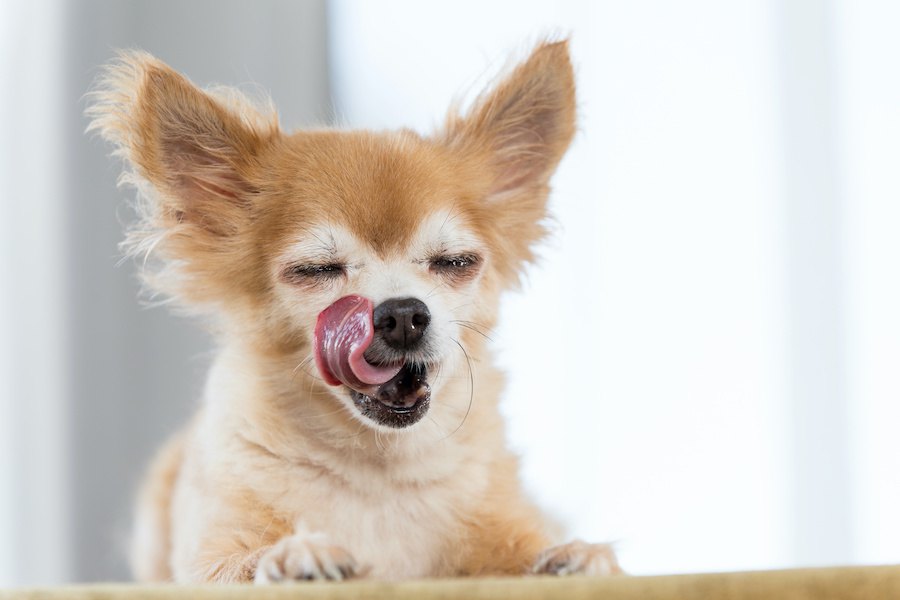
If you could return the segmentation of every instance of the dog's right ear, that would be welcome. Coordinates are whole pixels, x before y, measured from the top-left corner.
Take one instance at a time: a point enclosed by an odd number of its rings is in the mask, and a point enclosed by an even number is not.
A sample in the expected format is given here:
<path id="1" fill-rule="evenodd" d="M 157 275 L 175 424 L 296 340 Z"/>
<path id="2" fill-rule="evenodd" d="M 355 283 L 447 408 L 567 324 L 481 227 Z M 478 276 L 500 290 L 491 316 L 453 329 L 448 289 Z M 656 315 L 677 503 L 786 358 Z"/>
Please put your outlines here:
<path id="1" fill-rule="evenodd" d="M 130 231 L 124 247 L 131 255 L 156 255 L 161 270 L 143 273 L 153 289 L 178 298 L 186 305 L 202 304 L 216 295 L 216 280 L 239 276 L 235 265 L 245 264 L 235 237 L 250 219 L 249 206 L 258 190 L 254 183 L 260 154 L 279 133 L 274 110 L 261 111 L 237 91 L 224 89 L 215 94 L 202 91 L 162 62 L 143 52 L 126 52 L 106 68 L 95 89 L 89 95 L 88 116 L 92 119 L 88 128 L 114 144 L 127 165 L 122 179 L 140 189 L 139 220 Z"/>
<path id="2" fill-rule="evenodd" d="M 90 94 L 91 104 L 86 113 L 93 119 L 87 130 L 95 130 L 117 146 L 117 151 L 131 166 L 135 175 L 153 185 L 162 225 L 192 224 L 217 235 L 227 235 L 240 217 L 241 206 L 253 192 L 252 167 L 259 150 L 278 130 L 275 118 L 267 120 L 244 101 L 237 107 L 230 107 L 204 92 L 160 61 L 145 53 L 127 52 L 107 68 L 95 90 Z"/>

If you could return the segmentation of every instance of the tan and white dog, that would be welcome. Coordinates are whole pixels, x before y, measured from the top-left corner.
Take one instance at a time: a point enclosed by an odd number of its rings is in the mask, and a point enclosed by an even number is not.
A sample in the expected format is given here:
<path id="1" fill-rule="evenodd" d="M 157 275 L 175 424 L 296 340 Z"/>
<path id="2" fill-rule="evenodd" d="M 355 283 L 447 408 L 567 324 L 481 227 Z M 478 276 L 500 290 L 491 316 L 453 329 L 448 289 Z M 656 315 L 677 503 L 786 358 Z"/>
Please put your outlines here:
<path id="1" fill-rule="evenodd" d="M 556 528 L 522 492 L 516 457 L 508 450 L 498 406 L 504 379 L 493 364 L 484 336 L 496 323 L 499 294 L 515 285 L 544 231 L 549 181 L 575 132 L 575 89 L 567 42 L 545 42 L 475 102 L 465 115 L 451 114 L 442 129 L 427 138 L 407 130 L 392 132 L 319 130 L 283 133 L 271 107 L 259 107 L 232 89 L 202 91 L 151 55 L 127 52 L 107 68 L 88 109 L 93 128 L 114 144 L 126 163 L 125 179 L 140 189 L 140 218 L 124 244 L 132 255 L 150 258 L 144 275 L 151 288 L 210 321 L 220 345 L 197 417 L 158 454 L 140 496 L 132 556 L 135 575 L 142 580 L 190 582 L 272 582 L 364 576 L 393 579 L 433 576 L 539 573 L 612 574 L 620 571 L 610 546 L 580 542 L 558 545 Z"/>

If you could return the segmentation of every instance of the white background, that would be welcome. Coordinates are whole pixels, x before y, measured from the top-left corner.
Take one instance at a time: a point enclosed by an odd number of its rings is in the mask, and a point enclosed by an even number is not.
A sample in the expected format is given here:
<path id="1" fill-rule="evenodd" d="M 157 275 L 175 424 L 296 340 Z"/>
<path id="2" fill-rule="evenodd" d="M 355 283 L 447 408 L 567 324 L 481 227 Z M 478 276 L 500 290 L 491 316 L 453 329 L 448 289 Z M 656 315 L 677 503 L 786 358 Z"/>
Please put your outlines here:
<path id="1" fill-rule="evenodd" d="M 900 501 L 898 419 L 900 253 L 897 132 L 900 92 L 893 62 L 900 52 L 891 24 L 900 23 L 896 6 L 887 2 L 598 2 L 434 3 L 344 1 L 332 4 L 333 89 L 341 117 L 350 125 L 372 127 L 414 126 L 425 133 L 440 124 L 449 99 L 464 89 L 468 98 L 505 65 L 511 48 L 522 57 L 539 34 L 571 35 L 579 89 L 580 133 L 557 175 L 552 203 L 558 226 L 522 295 L 508 298 L 503 328 L 494 336 L 512 379 L 505 408 L 511 419 L 513 442 L 526 456 L 526 475 L 532 491 L 571 524 L 573 532 L 588 539 L 617 540 L 625 568 L 636 573 L 765 568 L 900 560 L 900 528 L 892 507 Z"/>
<path id="2" fill-rule="evenodd" d="M 511 380 L 504 406 L 532 493 L 583 538 L 616 541 L 627 571 L 649 573 L 900 562 L 900 268 L 900 73 L 900 4 L 886 0 L 777 0 L 599 2 L 350 0 L 291 2 L 81 0 L 28 3 L 0 2 L 0 518 L 0 585 L 123 578 L 122 544 L 133 487 L 151 450 L 191 412 L 209 354 L 204 336 L 161 311 L 139 310 L 131 266 L 116 268 L 126 192 L 114 188 L 116 169 L 102 145 L 83 136 L 82 93 L 114 47 L 145 47 L 201 83 L 254 83 L 271 91 L 288 128 L 326 123 L 329 95 L 344 126 L 435 129 L 453 97 L 472 98 L 513 56 L 521 58 L 541 35 L 570 35 L 578 78 L 580 131 L 554 182 L 555 230 L 520 294 L 506 298 L 503 324 L 492 336 Z"/>

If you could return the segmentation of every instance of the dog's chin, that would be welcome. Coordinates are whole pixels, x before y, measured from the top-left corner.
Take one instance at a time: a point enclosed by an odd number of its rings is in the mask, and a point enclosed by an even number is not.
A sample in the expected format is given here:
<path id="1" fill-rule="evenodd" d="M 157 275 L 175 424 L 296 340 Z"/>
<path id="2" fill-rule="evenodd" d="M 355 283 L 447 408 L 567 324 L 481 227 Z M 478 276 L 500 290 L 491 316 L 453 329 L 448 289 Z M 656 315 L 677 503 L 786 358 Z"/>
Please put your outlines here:
<path id="1" fill-rule="evenodd" d="M 418 422 L 427 414 L 430 404 L 431 389 L 427 380 L 428 369 L 424 364 L 407 363 L 396 376 L 378 387 L 373 393 L 367 394 L 350 389 L 349 394 L 354 405 L 363 417 L 372 421 L 378 425 L 394 429 L 402 429 L 413 425 Z"/>

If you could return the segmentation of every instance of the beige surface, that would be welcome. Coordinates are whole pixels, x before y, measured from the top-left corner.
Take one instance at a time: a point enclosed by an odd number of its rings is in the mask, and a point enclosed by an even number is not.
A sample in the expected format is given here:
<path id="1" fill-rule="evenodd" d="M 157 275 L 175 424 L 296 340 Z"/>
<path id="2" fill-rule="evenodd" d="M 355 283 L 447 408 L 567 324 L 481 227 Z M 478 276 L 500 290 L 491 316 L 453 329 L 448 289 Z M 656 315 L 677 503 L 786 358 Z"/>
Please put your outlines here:
<path id="1" fill-rule="evenodd" d="M 862 567 L 646 577 L 590 578 L 527 578 L 426 580 L 397 583 L 358 582 L 338 583 L 299 583 L 291 586 L 259 587 L 246 586 L 212 587 L 113 585 L 94 585 L 21 589 L 0 591 L 0 600 L 25 599 L 54 599 L 89 600 L 113 598 L 159 600 L 306 599 L 441 599 L 460 598 L 489 600 L 511 598 L 526 600 L 541 598 L 556 598 L 568 600 L 595 598 L 606 600 L 686 600 L 690 599 L 793 600 L 869 599 L 874 600 L 900 599 L 900 566 Z"/>

